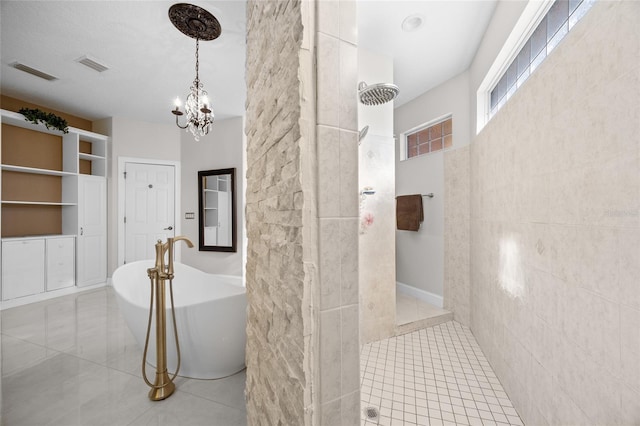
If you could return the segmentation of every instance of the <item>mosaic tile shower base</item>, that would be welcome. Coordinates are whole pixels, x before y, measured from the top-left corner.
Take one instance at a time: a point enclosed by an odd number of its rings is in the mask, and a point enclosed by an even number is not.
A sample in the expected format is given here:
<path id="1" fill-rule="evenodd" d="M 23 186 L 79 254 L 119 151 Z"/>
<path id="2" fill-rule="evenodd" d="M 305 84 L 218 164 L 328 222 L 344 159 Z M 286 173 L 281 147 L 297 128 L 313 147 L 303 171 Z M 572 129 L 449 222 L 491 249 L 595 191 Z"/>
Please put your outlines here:
<path id="1" fill-rule="evenodd" d="M 421 425 L 514 425 L 523 426 L 522 422 L 469 329 L 453 320 L 443 324 L 364 345 L 361 354 L 361 396 L 363 412 L 361 416 L 361 425 L 406 426 Z M 379 409 L 378 420 L 368 420 L 364 411 L 368 406 Z"/>

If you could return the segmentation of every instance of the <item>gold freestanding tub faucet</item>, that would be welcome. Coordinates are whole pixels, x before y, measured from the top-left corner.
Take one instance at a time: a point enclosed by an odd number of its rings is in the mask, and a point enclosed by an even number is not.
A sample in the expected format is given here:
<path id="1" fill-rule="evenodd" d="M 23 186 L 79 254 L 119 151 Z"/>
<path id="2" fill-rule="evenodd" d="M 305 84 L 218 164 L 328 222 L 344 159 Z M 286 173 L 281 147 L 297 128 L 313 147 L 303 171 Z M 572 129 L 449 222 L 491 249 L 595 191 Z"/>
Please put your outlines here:
<path id="1" fill-rule="evenodd" d="M 142 374 L 146 384 L 152 388 L 148 395 L 151 400 L 156 401 L 168 398 L 176 388 L 173 381 L 177 375 L 180 367 L 180 353 L 174 308 L 172 286 L 172 282 L 174 275 L 174 242 L 183 241 L 192 249 L 193 244 L 186 236 L 169 237 L 165 244 L 159 239 L 155 245 L 156 256 L 155 266 L 146 270 L 151 282 L 151 293 L 149 318 L 142 363 Z M 166 311 L 165 282 L 169 280 L 173 324 L 177 353 L 177 365 L 175 373 L 170 378 L 167 369 L 166 338 Z M 146 376 L 146 358 L 153 311 L 154 294 L 155 292 L 156 328 L 156 375 L 153 385 Z M 165 266 L 165 253 L 168 253 L 168 260 Z"/>

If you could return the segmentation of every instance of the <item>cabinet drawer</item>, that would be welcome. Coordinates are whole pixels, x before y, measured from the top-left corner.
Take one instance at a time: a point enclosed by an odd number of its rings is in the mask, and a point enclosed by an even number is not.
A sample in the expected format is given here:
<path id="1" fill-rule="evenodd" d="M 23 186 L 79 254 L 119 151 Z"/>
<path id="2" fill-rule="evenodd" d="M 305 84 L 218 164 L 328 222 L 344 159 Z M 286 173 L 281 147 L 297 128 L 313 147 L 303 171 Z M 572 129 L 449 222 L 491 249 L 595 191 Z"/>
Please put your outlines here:
<path id="1" fill-rule="evenodd" d="M 74 286 L 75 284 L 75 275 L 73 271 L 68 272 L 48 274 L 47 281 L 46 285 L 47 291 L 51 291 Z"/>
<path id="2" fill-rule="evenodd" d="M 69 238 L 60 238 L 48 239 L 46 242 L 46 287 L 47 291 L 55 290 L 75 285 L 75 239 L 71 237 Z"/>
<path id="3" fill-rule="evenodd" d="M 10 241 L 2 241 L 2 299 L 7 300 L 40 293 L 44 291 L 45 272 L 44 262 L 45 250 L 45 243 L 43 239 L 36 239 L 32 240 Z"/>

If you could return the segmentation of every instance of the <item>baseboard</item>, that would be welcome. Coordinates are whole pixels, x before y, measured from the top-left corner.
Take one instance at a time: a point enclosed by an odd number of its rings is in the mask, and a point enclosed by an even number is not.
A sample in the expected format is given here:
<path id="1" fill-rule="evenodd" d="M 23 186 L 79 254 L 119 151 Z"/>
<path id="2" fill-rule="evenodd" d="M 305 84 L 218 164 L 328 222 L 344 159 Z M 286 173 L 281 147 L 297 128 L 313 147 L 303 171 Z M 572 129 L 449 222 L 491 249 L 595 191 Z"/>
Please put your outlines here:
<path id="1" fill-rule="evenodd" d="M 397 288 L 398 291 L 404 294 L 406 294 L 431 304 L 439 308 L 443 308 L 443 297 L 427 291 L 420 289 L 414 287 L 400 282 L 396 282 Z"/>

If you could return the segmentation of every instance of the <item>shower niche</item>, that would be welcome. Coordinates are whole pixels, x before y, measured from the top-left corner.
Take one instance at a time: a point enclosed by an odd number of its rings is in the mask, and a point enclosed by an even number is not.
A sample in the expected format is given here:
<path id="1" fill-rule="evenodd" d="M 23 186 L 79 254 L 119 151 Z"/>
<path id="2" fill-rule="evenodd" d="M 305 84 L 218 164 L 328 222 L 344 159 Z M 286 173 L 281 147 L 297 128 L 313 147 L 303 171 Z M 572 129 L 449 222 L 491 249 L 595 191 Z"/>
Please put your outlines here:
<path id="1" fill-rule="evenodd" d="M 199 211 L 199 251 L 207 251 L 236 252 L 236 235 L 235 168 L 202 171 L 198 171 Z"/>

